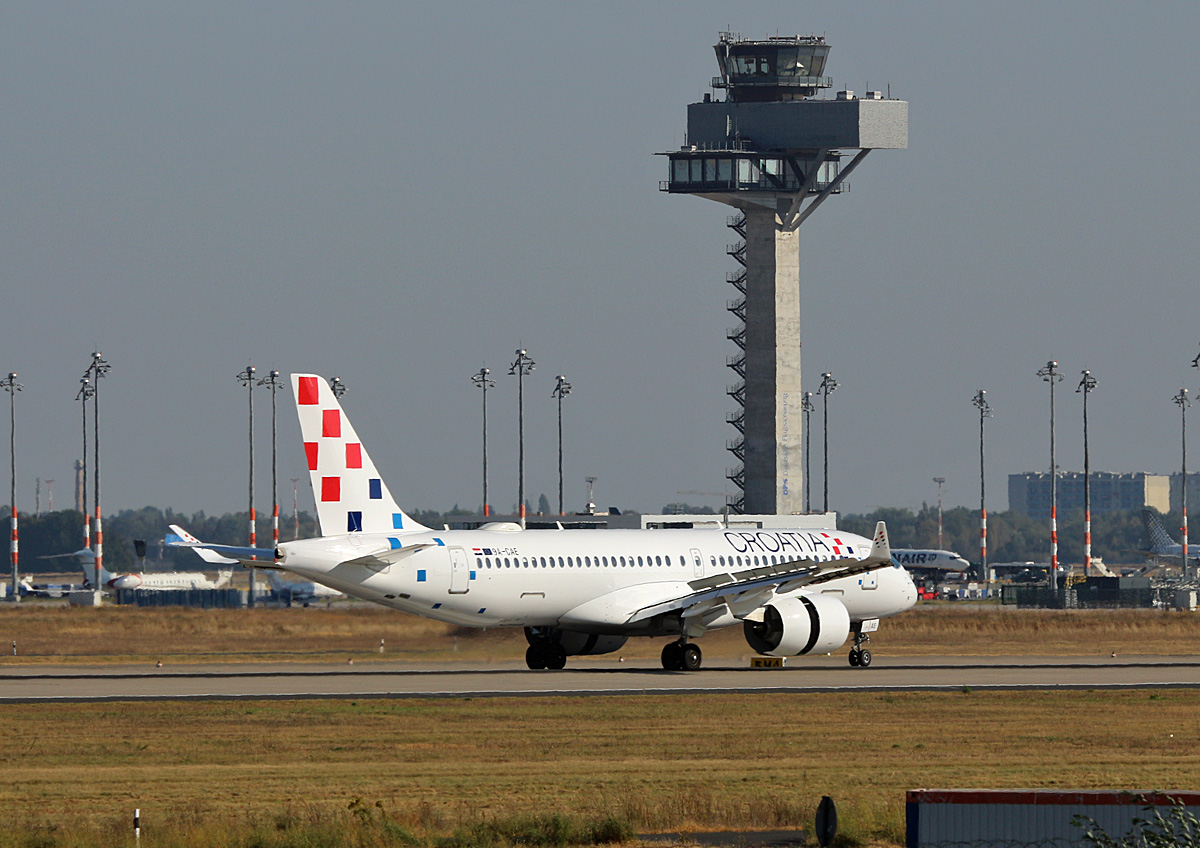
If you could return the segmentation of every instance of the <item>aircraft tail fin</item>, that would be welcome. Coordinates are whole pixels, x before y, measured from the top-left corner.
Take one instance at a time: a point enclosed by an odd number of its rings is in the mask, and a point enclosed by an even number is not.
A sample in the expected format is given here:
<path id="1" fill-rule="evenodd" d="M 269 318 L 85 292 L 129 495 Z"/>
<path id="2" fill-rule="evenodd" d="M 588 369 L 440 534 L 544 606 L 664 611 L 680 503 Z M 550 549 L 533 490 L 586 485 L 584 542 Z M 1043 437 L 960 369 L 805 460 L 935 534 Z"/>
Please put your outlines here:
<path id="1" fill-rule="evenodd" d="M 429 530 L 402 511 L 393 498 L 327 382 L 317 375 L 292 374 L 291 379 L 318 516 L 321 535 L 328 536 L 350 532 L 389 533 Z"/>
<path id="2" fill-rule="evenodd" d="M 1157 514 L 1149 509 L 1142 509 L 1142 519 L 1148 537 L 1151 553 L 1163 553 L 1174 547 L 1176 544 L 1162 524 Z"/>

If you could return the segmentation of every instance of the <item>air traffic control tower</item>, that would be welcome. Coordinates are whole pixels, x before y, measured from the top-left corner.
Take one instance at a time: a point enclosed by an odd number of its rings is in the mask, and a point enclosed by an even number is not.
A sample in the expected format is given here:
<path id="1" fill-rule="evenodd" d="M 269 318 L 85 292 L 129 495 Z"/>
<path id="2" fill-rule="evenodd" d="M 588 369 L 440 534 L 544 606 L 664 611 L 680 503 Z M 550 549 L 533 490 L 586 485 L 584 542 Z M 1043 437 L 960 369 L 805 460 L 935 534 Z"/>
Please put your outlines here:
<path id="1" fill-rule="evenodd" d="M 695 195 L 727 204 L 741 211 L 727 221 L 742 239 L 726 251 L 742 266 L 726 278 L 738 291 L 727 307 L 742 323 L 727 334 L 741 350 L 727 361 L 740 380 L 727 391 L 741 407 L 727 418 L 740 434 L 727 445 L 742 464 L 727 475 L 742 491 L 730 504 L 734 512 L 757 514 L 797 514 L 804 511 L 803 494 L 801 348 L 799 294 L 799 228 L 828 196 L 841 192 L 846 178 L 873 149 L 906 149 L 908 104 L 869 90 L 859 99 L 850 91 L 837 92 L 834 98 L 823 96 L 833 83 L 824 73 L 830 47 L 822 37 L 787 37 L 753 41 L 732 33 L 721 33 L 715 49 L 721 75 L 712 79 L 713 93 L 689 105 L 686 144 L 669 154 L 669 179 L 659 185 L 664 192 Z M 844 151 L 857 151 L 845 165 Z"/>

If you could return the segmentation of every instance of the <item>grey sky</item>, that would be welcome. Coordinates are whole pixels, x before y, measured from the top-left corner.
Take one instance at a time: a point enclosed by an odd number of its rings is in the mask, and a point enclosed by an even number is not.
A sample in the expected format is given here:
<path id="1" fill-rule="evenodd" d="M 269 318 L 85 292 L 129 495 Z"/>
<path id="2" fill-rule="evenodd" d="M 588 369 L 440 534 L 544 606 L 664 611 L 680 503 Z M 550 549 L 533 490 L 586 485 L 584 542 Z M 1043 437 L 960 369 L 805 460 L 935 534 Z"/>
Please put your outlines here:
<path id="1" fill-rule="evenodd" d="M 597 501 L 654 512 L 669 501 L 721 502 L 677 490 L 721 491 L 728 466 L 730 356 L 725 206 L 658 192 L 666 151 L 683 142 L 687 103 L 700 99 L 716 69 L 711 47 L 721 29 L 753 36 L 825 33 L 836 87 L 887 89 L 910 102 L 910 149 L 875 152 L 803 229 L 804 376 L 810 388 L 830 369 L 843 385 L 831 398 L 831 506 L 845 512 L 933 500 L 942 475 L 948 504 L 978 504 L 978 418 L 969 398 L 983 386 L 997 413 L 988 430 L 989 508 L 1006 508 L 1006 474 L 1048 466 L 1048 393 L 1034 372 L 1053 356 L 1061 362 L 1059 464 L 1081 469 L 1079 370 L 1090 367 L 1101 383 L 1090 401 L 1093 469 L 1169 473 L 1179 466 L 1177 388 L 1200 386 L 1196 316 L 1198 164 L 1195 47 L 1200 7 L 1182 3 L 352 3 L 16 3 L 0 7 L 3 300 L 0 369 L 18 371 L 18 506 L 33 509 L 34 477 L 55 479 L 56 506 L 69 506 L 81 437 L 77 381 L 95 345 L 114 365 L 101 390 L 105 512 L 149 504 L 221 512 L 245 508 L 246 398 L 233 376 L 247 364 L 344 377 L 347 410 L 394 493 L 408 509 L 480 503 L 480 396 L 468 378 L 486 364 L 499 384 L 489 398 L 492 504 L 504 510 L 516 502 L 516 378 L 506 375 L 515 347 L 527 346 L 538 367 L 526 385 L 527 493 L 557 499 L 554 374 L 565 373 L 576 389 L 565 402 L 567 509 L 583 506 L 586 474 L 598 476 Z M 280 477 L 285 512 L 304 463 L 289 394 L 280 398 Z M 269 402 L 257 395 L 259 509 L 269 509 Z"/>

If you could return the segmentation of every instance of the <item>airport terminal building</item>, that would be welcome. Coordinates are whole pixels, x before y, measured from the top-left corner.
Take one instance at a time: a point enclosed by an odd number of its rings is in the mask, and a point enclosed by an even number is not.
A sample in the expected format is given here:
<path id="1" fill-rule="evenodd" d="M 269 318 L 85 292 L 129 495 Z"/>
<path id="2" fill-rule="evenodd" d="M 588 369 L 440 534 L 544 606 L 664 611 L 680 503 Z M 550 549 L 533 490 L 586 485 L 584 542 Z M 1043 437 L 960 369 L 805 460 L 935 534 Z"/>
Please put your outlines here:
<path id="1" fill-rule="evenodd" d="M 1176 498 L 1173 479 L 1167 475 L 1154 475 L 1141 472 L 1131 473 L 1091 472 L 1090 505 L 1093 514 L 1140 509 L 1150 507 L 1164 513 L 1168 512 Z M 1049 519 L 1051 505 L 1050 476 L 1048 472 L 1010 474 L 1008 479 L 1009 509 L 1032 518 Z M 1084 475 L 1079 472 L 1060 472 L 1057 484 L 1057 503 L 1060 515 L 1084 508 Z M 1200 491 L 1189 474 L 1189 492 Z"/>

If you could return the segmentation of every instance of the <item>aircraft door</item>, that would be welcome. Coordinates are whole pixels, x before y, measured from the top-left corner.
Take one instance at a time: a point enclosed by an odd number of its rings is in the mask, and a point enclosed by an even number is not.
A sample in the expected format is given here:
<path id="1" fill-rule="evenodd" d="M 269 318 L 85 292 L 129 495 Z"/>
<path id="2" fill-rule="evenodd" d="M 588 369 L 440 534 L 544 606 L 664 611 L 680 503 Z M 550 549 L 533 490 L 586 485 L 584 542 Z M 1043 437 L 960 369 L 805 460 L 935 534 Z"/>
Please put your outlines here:
<path id="1" fill-rule="evenodd" d="M 862 589 L 867 590 L 873 590 L 877 588 L 878 584 L 876 571 L 869 571 L 860 575 L 860 584 Z"/>
<path id="2" fill-rule="evenodd" d="M 700 578 L 704 576 L 704 563 L 703 558 L 699 550 L 692 548 L 690 552 L 694 568 L 694 575 L 696 578 Z"/>
<path id="3" fill-rule="evenodd" d="M 455 594 L 463 594 L 468 592 L 470 579 L 469 564 L 466 552 L 463 548 L 451 547 L 449 551 L 451 564 L 451 575 L 449 592 Z"/>

